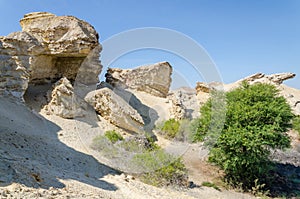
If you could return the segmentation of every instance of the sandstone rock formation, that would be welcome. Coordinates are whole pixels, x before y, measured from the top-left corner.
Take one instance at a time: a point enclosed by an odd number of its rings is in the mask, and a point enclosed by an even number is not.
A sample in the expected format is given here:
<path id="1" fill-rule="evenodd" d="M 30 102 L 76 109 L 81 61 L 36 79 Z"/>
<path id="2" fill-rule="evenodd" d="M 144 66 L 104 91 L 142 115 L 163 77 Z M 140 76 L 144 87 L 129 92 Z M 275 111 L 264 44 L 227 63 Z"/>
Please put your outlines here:
<path id="1" fill-rule="evenodd" d="M 101 50 L 101 46 L 98 41 L 98 35 L 94 28 L 86 22 L 71 16 L 55 16 L 54 14 L 43 12 L 26 14 L 20 22 L 23 31 L 10 34 L 5 37 L 0 37 L 0 90 L 7 92 L 22 99 L 23 96 L 29 84 L 31 85 L 53 83 L 64 77 L 68 79 L 73 83 L 77 77 L 80 68 L 80 81 L 84 84 L 96 84 L 98 81 L 98 75 L 102 68 L 99 59 L 99 53 Z M 89 60 L 93 60 L 93 64 L 83 69 L 79 67 L 88 56 L 90 56 Z"/>
<path id="2" fill-rule="evenodd" d="M 196 89 L 197 94 L 201 92 L 208 93 L 209 93 L 211 89 L 210 88 L 208 85 L 202 82 L 197 82 L 196 85 L 195 89 Z"/>
<path id="3" fill-rule="evenodd" d="M 240 86 L 243 81 L 245 81 L 249 83 L 249 84 L 262 83 L 267 83 L 275 85 L 280 92 L 280 95 L 284 97 L 290 105 L 293 111 L 296 115 L 300 115 L 300 104 L 299 106 L 300 100 L 300 94 L 299 90 L 291 88 L 283 84 L 282 85 L 283 81 L 293 78 L 297 75 L 293 73 L 281 73 L 268 75 L 261 73 L 257 73 L 242 79 L 234 83 L 225 86 L 226 88 L 225 90 L 229 91 L 236 88 Z"/>
<path id="4" fill-rule="evenodd" d="M 106 82 L 110 84 L 114 87 L 129 88 L 135 90 L 142 91 L 156 96 L 165 98 L 168 94 L 171 83 L 171 79 L 172 69 L 171 65 L 167 62 L 161 62 L 152 65 L 146 66 L 142 66 L 135 69 L 127 69 L 109 68 L 106 74 Z"/>
<path id="5" fill-rule="evenodd" d="M 196 93 L 198 101 L 199 104 L 201 105 L 205 103 L 209 98 L 210 97 L 210 93 L 213 88 L 208 85 L 208 84 L 201 82 L 197 82 L 196 85 L 195 90 L 196 88 Z"/>
<path id="6" fill-rule="evenodd" d="M 178 120 L 186 118 L 191 119 L 199 117 L 199 111 L 200 105 L 198 97 L 196 94 L 196 90 L 191 88 L 183 87 L 182 87 L 169 93 L 168 97 L 171 104 L 170 113 L 170 117 Z M 201 98 L 203 97 L 202 95 Z"/>
<path id="7" fill-rule="evenodd" d="M 186 108 L 183 104 L 182 99 L 182 93 L 183 92 L 179 91 L 175 93 L 174 93 L 169 97 L 172 104 L 170 111 L 170 118 L 173 118 L 178 121 L 186 118 Z"/>
<path id="8" fill-rule="evenodd" d="M 84 98 L 88 103 L 93 106 L 97 113 L 107 120 L 111 123 L 115 125 L 128 131 L 134 132 L 138 133 L 143 131 L 144 122 L 142 118 L 137 111 L 129 105 L 127 101 L 126 101 L 116 94 L 115 94 L 111 88 L 107 87 L 102 88 L 91 92 Z"/>
<path id="9" fill-rule="evenodd" d="M 278 85 L 283 83 L 283 81 L 293 78 L 297 75 L 293 73 L 280 73 L 276 74 L 266 75 L 262 73 L 257 73 L 255 74 L 254 74 L 238 81 L 239 82 L 245 81 L 251 84 L 254 83 L 260 82 L 261 83 L 270 83 Z"/>
<path id="10" fill-rule="evenodd" d="M 71 119 L 71 118 L 80 117 L 84 116 L 84 113 L 87 107 L 87 105 L 85 101 L 84 101 L 80 98 L 74 93 L 74 89 L 71 83 L 68 79 L 64 77 L 54 84 L 52 94 L 51 92 L 50 102 L 45 106 L 45 110 L 49 112 L 50 113 L 57 115 L 61 117 Z"/>

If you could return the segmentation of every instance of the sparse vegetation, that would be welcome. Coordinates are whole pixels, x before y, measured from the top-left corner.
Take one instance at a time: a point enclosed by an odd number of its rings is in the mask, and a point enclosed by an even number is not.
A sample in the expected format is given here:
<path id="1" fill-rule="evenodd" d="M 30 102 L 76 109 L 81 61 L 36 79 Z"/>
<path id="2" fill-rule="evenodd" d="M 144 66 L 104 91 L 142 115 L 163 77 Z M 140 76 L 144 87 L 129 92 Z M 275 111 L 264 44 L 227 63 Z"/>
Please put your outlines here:
<path id="1" fill-rule="evenodd" d="M 221 189 L 215 184 L 211 182 L 204 182 L 203 181 L 202 186 L 211 187 L 219 191 L 221 191 Z"/>
<path id="2" fill-rule="evenodd" d="M 250 85 L 243 83 L 242 87 L 230 92 L 226 93 L 226 102 L 227 106 L 226 117 L 224 123 L 224 127 L 216 139 L 216 143 L 210 143 L 212 147 L 209 156 L 209 161 L 221 167 L 225 173 L 225 178 L 228 183 L 236 187 L 251 191 L 252 187 L 256 187 L 255 191 L 258 192 L 257 188 L 262 189 L 267 188 L 262 184 L 266 183 L 266 176 L 273 166 L 268 158 L 270 153 L 270 149 L 287 147 L 291 144 L 289 138 L 285 133 L 290 126 L 293 116 L 291 109 L 284 98 L 278 96 L 278 91 L 274 86 L 267 84 L 260 84 Z M 224 107 L 220 110 L 216 109 L 212 109 L 212 98 L 201 109 L 201 117 L 198 121 L 199 123 L 193 135 L 194 141 L 202 141 L 209 131 L 218 131 L 222 124 L 216 123 L 216 128 L 211 128 L 211 119 L 213 114 L 221 114 L 217 111 L 224 111 Z M 217 107 L 219 103 L 215 103 Z"/>
<path id="3" fill-rule="evenodd" d="M 105 157 L 114 158 L 118 157 L 122 157 L 128 153 L 134 154 L 132 158 L 127 160 L 128 166 L 132 166 L 142 171 L 142 173 L 137 176 L 144 182 L 156 186 L 167 186 L 171 185 L 186 186 L 187 184 L 187 171 L 181 159 L 173 156 L 165 152 L 161 147 L 157 145 L 152 137 L 146 135 L 146 138 L 138 137 L 133 137 L 125 139 L 120 138 L 118 133 L 114 132 L 106 132 L 105 135 L 97 136 L 93 141 L 92 148 L 102 153 Z"/>
<path id="4" fill-rule="evenodd" d="M 176 119 L 170 119 L 166 121 L 165 121 L 161 128 L 160 127 L 161 133 L 164 137 L 165 137 L 169 139 L 172 139 L 176 137 L 176 136 L 179 132 L 180 126 L 180 122 L 175 120 Z"/>
<path id="5" fill-rule="evenodd" d="M 165 186 L 174 185 L 183 186 L 187 186 L 187 171 L 184 164 L 182 162 L 181 158 L 177 158 L 171 155 L 160 149 L 158 150 L 145 152 L 145 153 L 134 155 L 133 162 L 137 165 L 143 169 L 148 172 L 142 173 L 140 177 L 143 182 L 156 186 Z"/>
<path id="6" fill-rule="evenodd" d="M 167 139 L 181 141 L 190 141 L 191 127 L 191 121 L 187 119 L 185 119 L 178 121 L 174 119 L 169 119 L 157 127 L 157 128 L 162 136 Z"/>
<path id="7" fill-rule="evenodd" d="M 114 130 L 110 130 L 112 131 L 106 131 L 104 135 L 105 135 L 106 138 L 109 138 L 107 139 L 113 143 L 117 143 L 115 142 L 123 140 L 125 139 L 118 133 Z"/>

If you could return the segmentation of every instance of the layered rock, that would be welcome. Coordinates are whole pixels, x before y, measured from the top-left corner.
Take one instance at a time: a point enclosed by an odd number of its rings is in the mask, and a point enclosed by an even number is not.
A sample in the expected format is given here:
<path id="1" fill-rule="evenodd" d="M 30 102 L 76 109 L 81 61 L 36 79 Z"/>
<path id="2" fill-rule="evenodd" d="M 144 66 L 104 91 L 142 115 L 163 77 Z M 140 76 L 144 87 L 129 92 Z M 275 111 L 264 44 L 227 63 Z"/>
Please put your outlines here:
<path id="1" fill-rule="evenodd" d="M 54 83 L 64 76 L 73 83 L 77 77 L 80 68 L 80 81 L 84 84 L 96 84 L 98 81 L 98 75 L 102 68 L 99 59 L 99 53 L 101 50 L 101 46 L 98 41 L 98 35 L 94 28 L 88 23 L 71 16 L 55 16 L 54 14 L 41 12 L 27 14 L 20 22 L 22 28 L 22 32 L 13 33 L 5 37 L 0 37 L 0 90 L 4 90 L 20 98 L 22 98 L 30 82 L 31 85 L 39 84 Z M 79 68 L 88 56 L 94 62 L 89 67 Z"/>
<path id="2" fill-rule="evenodd" d="M 88 103 L 93 106 L 97 113 L 107 120 L 111 123 L 119 127 L 131 132 L 136 132 L 138 133 L 143 131 L 144 122 L 142 118 L 137 111 L 128 104 L 129 103 L 113 92 L 112 88 L 106 87 L 90 92 L 85 98 Z"/>
<path id="3" fill-rule="evenodd" d="M 85 111 L 87 107 L 87 103 L 80 98 L 74 93 L 74 89 L 71 83 L 68 79 L 64 77 L 64 78 L 60 79 L 58 82 L 53 85 L 53 89 L 51 93 L 50 102 L 44 108 L 48 113 L 57 115 L 58 116 L 65 118 L 70 119 L 77 117 L 81 117 L 85 115 Z"/>
<path id="4" fill-rule="evenodd" d="M 129 69 L 109 68 L 106 74 L 106 82 L 110 84 L 114 87 L 127 88 L 148 93 L 152 95 L 165 98 L 168 94 L 171 83 L 171 79 L 172 69 L 171 65 L 167 62 L 162 62 L 147 66 L 142 66 L 135 69 Z"/>
<path id="5" fill-rule="evenodd" d="M 38 51 L 41 49 L 39 44 L 36 39 L 29 34 L 25 32 L 19 32 L 10 34 L 6 37 L 0 37 L 0 91 L 9 93 L 21 99 L 27 88 L 30 75 L 30 62 L 33 57 L 28 54 L 34 51 Z"/>

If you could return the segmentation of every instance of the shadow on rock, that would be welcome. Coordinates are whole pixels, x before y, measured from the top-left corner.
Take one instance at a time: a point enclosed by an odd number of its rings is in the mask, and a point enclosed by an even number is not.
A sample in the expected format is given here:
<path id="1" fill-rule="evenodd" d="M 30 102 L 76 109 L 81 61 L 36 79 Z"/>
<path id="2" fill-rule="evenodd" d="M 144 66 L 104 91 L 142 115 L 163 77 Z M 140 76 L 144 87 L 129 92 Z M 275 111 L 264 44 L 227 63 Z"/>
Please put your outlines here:
<path id="1" fill-rule="evenodd" d="M 71 179 L 97 187 L 102 189 L 114 191 L 118 187 L 99 179 L 106 175 L 111 174 L 119 174 L 116 170 L 100 163 L 93 157 L 75 150 L 61 142 L 57 137 L 60 127 L 44 118 L 40 115 L 29 110 L 23 103 L 15 101 L 13 98 L 5 97 L 0 97 L 0 177 L 0 186 L 4 186 L 14 182 L 23 184 L 29 187 L 35 187 L 50 188 L 48 187 L 62 188 L 66 186 L 58 179 Z"/>
<path id="2" fill-rule="evenodd" d="M 151 132 L 153 129 L 155 125 L 155 121 L 158 119 L 158 115 L 156 111 L 150 107 L 149 107 L 145 105 L 132 93 L 126 90 L 122 89 L 114 89 L 114 92 L 128 102 L 130 106 L 134 108 L 140 114 L 143 119 L 145 126 L 144 125 L 144 130 L 147 132 Z"/>
<path id="3" fill-rule="evenodd" d="M 274 170 L 270 172 L 270 176 L 271 180 L 269 187 L 270 195 L 273 197 L 300 198 L 300 167 L 288 163 L 286 164 L 280 163 L 276 163 L 275 166 Z"/>

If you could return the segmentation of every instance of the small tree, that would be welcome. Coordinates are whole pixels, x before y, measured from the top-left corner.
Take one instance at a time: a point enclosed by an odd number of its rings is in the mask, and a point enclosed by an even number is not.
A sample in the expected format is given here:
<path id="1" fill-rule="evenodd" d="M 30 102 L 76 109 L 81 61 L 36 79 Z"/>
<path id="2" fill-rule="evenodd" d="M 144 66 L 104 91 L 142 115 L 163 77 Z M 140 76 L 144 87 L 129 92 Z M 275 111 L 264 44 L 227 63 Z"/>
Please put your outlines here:
<path id="1" fill-rule="evenodd" d="M 260 84 L 250 85 L 244 82 L 242 87 L 230 92 L 226 93 L 226 101 L 227 107 L 226 117 L 224 123 L 224 127 L 213 145 L 209 155 L 209 161 L 215 163 L 221 167 L 225 172 L 227 181 L 235 185 L 241 185 L 245 189 L 250 189 L 258 183 L 264 183 L 263 180 L 268 171 L 272 168 L 269 159 L 270 149 L 287 147 L 291 144 L 289 138 L 285 133 L 290 126 L 290 122 L 293 117 L 290 107 L 284 98 L 278 95 L 278 91 L 275 86 L 268 84 Z M 203 130 L 207 130 L 208 123 L 211 119 L 210 118 L 213 114 L 211 107 L 210 109 L 211 100 L 201 108 L 201 117 L 199 120 L 200 127 L 197 129 L 202 132 L 195 132 L 194 138 L 202 137 L 206 134 Z"/>

